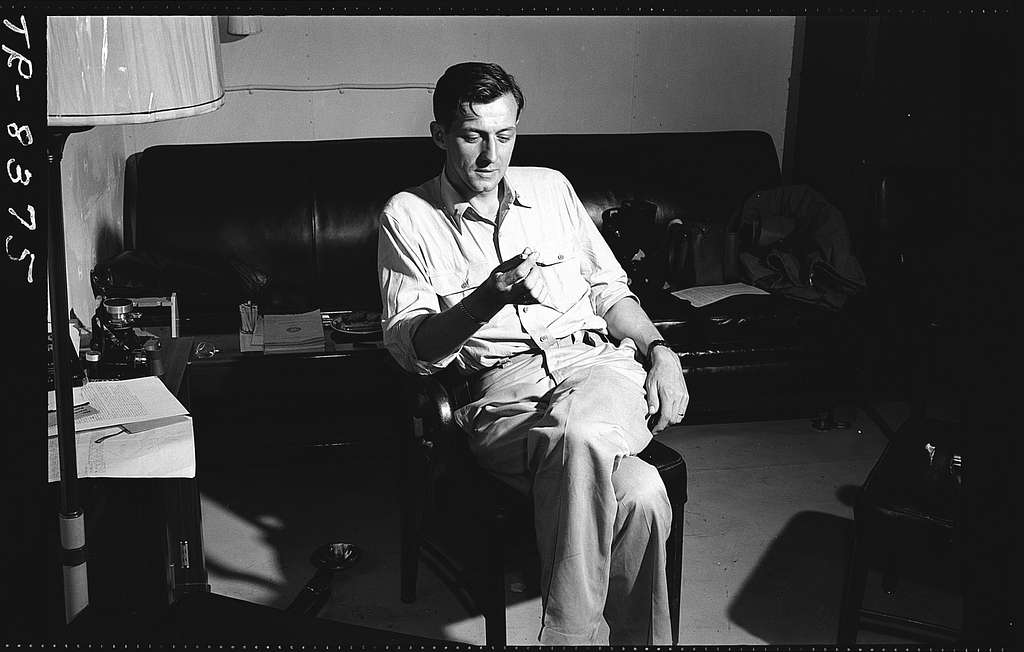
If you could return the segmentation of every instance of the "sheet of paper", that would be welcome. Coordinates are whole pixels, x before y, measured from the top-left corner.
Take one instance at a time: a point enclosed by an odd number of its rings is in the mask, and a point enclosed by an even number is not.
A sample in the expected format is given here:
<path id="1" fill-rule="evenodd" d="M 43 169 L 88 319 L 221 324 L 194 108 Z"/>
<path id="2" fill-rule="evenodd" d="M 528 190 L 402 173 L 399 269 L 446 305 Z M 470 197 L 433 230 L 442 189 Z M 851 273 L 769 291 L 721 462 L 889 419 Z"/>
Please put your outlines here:
<path id="1" fill-rule="evenodd" d="M 74 406 L 80 406 L 89 401 L 84 394 L 84 387 L 72 387 L 73 401 Z M 47 393 L 47 407 L 48 411 L 55 411 L 56 407 L 56 392 L 50 389 Z"/>
<path id="2" fill-rule="evenodd" d="M 93 429 L 183 415 L 187 415 L 187 410 L 164 385 L 160 379 L 154 376 L 147 376 L 133 379 L 113 381 L 92 381 L 82 387 L 82 397 L 97 411 L 74 420 L 76 431 Z M 48 428 L 48 436 L 53 437 L 58 433 L 55 425 Z"/>
<path id="3" fill-rule="evenodd" d="M 296 344 L 305 344 L 313 342 L 322 342 L 324 338 L 322 320 L 319 308 L 305 313 L 293 314 L 269 314 L 263 316 L 263 326 L 264 346 L 270 346 Z"/>
<path id="4" fill-rule="evenodd" d="M 696 308 L 702 307 L 723 299 L 733 296 L 745 294 L 760 295 L 768 295 L 768 291 L 743 283 L 691 287 L 671 293 L 675 296 L 688 301 Z"/>
<path id="5" fill-rule="evenodd" d="M 192 418 L 186 415 L 133 423 L 125 428 L 112 427 L 76 432 L 76 456 L 78 477 L 165 478 L 195 478 L 195 451 Z M 57 439 L 48 439 L 48 480 L 52 482 L 60 481 L 59 453 Z"/>
<path id="6" fill-rule="evenodd" d="M 73 420 L 76 421 L 90 415 L 97 414 L 98 410 L 85 401 L 75 405 L 72 412 Z M 55 427 L 58 420 L 58 416 L 56 410 L 47 411 L 47 421 L 48 427 Z"/>

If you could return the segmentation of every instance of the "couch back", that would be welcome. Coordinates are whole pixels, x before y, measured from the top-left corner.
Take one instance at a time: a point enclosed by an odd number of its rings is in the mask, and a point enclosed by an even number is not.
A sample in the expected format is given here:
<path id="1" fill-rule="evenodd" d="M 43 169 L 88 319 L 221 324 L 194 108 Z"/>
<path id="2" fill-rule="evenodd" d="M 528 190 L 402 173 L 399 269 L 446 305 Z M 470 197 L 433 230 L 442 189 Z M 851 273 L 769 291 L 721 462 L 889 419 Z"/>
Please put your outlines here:
<path id="1" fill-rule="evenodd" d="M 325 141 L 166 145 L 151 147 L 128 158 L 124 205 L 125 248 L 218 262 L 230 257 L 265 272 L 274 281 L 302 294 L 321 310 L 379 310 L 381 305 L 376 275 L 376 243 L 380 209 L 391 195 L 439 173 L 442 155 L 426 136 Z M 632 197 L 658 204 L 658 222 L 691 217 L 724 225 L 751 192 L 781 184 L 779 165 L 771 137 L 762 131 L 557 135 L 520 135 L 511 164 L 545 166 L 561 170 L 569 179 L 599 227 L 604 211 Z M 188 319 L 188 296 L 182 298 L 182 317 Z M 225 314 L 238 315 L 235 305 L 225 305 Z"/>

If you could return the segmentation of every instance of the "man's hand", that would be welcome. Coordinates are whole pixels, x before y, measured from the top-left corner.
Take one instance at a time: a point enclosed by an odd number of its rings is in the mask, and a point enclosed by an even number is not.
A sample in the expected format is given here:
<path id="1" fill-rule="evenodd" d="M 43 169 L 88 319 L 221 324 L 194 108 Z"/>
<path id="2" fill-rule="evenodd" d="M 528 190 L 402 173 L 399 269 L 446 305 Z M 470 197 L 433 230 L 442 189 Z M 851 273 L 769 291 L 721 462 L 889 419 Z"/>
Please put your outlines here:
<path id="1" fill-rule="evenodd" d="M 651 353 L 651 363 L 645 383 L 648 406 L 649 424 L 653 421 L 650 432 L 657 434 L 668 426 L 680 423 L 685 415 L 689 400 L 689 395 L 678 356 L 668 348 L 658 346 Z"/>
<path id="2" fill-rule="evenodd" d="M 544 303 L 549 297 L 549 290 L 536 264 L 537 253 L 528 247 L 523 252 L 503 262 L 494 269 L 484 283 L 492 297 L 501 305 L 514 304 L 529 304 Z"/>

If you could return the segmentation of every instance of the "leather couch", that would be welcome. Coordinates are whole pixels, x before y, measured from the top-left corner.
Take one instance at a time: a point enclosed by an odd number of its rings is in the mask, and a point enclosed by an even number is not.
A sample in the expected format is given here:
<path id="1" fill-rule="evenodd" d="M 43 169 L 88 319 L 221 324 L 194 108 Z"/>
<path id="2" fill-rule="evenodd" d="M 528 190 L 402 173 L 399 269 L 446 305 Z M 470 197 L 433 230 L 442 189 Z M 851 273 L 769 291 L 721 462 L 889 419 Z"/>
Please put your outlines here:
<path id="1" fill-rule="evenodd" d="M 238 302 L 258 291 L 264 312 L 296 312 L 307 309 L 379 311 L 381 306 L 376 274 L 376 242 L 379 211 L 389 196 L 438 173 L 442 156 L 426 136 L 327 141 L 160 145 L 132 155 L 127 162 L 124 204 L 124 253 L 94 270 L 93 281 L 110 292 L 139 295 L 160 287 L 177 289 L 182 334 L 237 331 Z M 830 312 L 775 296 L 739 296 L 697 309 L 661 290 L 643 291 L 642 302 L 681 357 L 691 390 L 690 422 L 814 412 L 829 406 L 853 385 L 856 357 L 843 311 Z M 781 186 L 781 174 L 774 143 L 767 133 L 751 131 L 724 132 L 552 135 L 520 135 L 512 163 L 557 168 L 569 178 L 597 225 L 625 199 L 644 199 L 657 205 L 656 225 L 698 218 L 724 230 L 752 192 Z"/>

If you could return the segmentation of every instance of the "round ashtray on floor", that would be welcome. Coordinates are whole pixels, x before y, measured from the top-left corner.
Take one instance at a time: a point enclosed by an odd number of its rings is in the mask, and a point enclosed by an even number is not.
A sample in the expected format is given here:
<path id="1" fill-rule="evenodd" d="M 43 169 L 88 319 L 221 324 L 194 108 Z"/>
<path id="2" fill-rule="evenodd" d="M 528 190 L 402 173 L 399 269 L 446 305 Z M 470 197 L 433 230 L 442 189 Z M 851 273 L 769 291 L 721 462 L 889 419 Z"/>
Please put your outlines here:
<path id="1" fill-rule="evenodd" d="M 336 542 L 320 546 L 314 551 L 311 557 L 311 563 L 319 569 L 334 571 L 343 570 L 353 565 L 359 559 L 360 551 L 358 547 L 352 544 L 343 542 Z"/>

